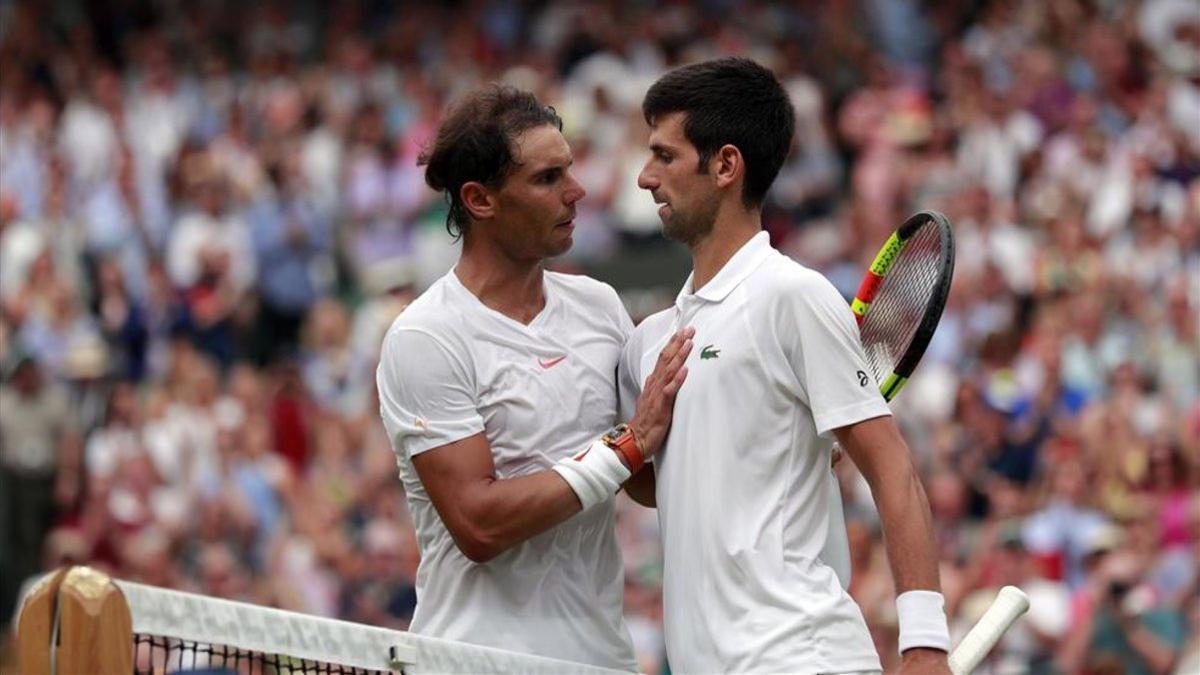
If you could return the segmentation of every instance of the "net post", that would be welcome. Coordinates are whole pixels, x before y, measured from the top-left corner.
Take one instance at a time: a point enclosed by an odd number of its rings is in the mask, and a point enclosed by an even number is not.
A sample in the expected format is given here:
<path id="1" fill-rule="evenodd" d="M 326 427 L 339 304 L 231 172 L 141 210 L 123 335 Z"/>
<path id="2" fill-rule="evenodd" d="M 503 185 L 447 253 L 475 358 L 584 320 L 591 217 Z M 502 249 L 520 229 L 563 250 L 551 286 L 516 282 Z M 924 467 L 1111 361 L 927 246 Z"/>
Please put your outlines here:
<path id="1" fill-rule="evenodd" d="M 50 651 L 58 592 L 64 577 L 68 573 L 68 568 L 61 568 L 44 576 L 32 585 L 25 595 L 19 611 L 17 623 L 17 673 L 50 673 Z"/>
<path id="2" fill-rule="evenodd" d="M 131 673 L 133 668 L 132 629 L 132 617 L 123 593 L 106 574 L 85 566 L 76 566 L 67 573 L 59 590 L 59 629 L 58 664 L 61 672 L 93 672 L 99 675 L 113 675 Z"/>
<path id="3" fill-rule="evenodd" d="M 18 626 L 18 668 L 21 673 L 94 673 L 98 675 L 123 675 L 133 671 L 132 616 L 123 593 L 106 574 L 85 566 L 77 566 L 55 572 L 39 581 L 28 594 L 22 606 Z"/>

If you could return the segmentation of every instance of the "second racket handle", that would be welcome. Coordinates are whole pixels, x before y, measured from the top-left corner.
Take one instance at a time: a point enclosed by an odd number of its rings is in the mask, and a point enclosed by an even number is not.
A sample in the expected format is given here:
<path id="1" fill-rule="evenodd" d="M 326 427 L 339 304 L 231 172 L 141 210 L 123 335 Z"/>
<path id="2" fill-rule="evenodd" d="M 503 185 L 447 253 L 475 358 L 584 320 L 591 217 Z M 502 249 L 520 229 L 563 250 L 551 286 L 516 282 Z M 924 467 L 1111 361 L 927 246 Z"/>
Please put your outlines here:
<path id="1" fill-rule="evenodd" d="M 954 675 L 968 675 L 974 671 L 1013 623 L 1029 609 L 1029 601 L 1027 595 L 1016 586 L 1005 586 L 999 592 L 996 598 L 978 621 L 949 656 L 949 666 Z"/>

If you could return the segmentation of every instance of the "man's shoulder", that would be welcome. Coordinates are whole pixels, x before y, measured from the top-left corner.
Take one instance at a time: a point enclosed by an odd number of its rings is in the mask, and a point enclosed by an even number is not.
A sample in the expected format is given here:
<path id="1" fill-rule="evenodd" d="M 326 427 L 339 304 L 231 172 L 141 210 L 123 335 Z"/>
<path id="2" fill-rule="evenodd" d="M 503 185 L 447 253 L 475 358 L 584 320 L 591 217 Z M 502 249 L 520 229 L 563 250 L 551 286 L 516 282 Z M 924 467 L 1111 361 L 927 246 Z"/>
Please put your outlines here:
<path id="1" fill-rule="evenodd" d="M 779 254 L 768 259 L 750 279 L 757 294 L 793 293 L 823 289 L 832 289 L 834 284 L 818 271 L 808 267 L 785 255 Z"/>
<path id="2" fill-rule="evenodd" d="M 405 307 L 392 322 L 386 334 L 388 339 L 401 331 L 412 331 L 424 333 L 439 338 L 450 338 L 463 333 L 464 325 L 463 312 L 456 305 L 456 298 L 448 291 L 445 278 L 437 281 Z"/>
<path id="3" fill-rule="evenodd" d="M 669 331 L 674 307 L 668 307 L 646 317 L 634 328 L 633 336 L 639 339 L 648 339 L 652 340 L 665 334 Z"/>
<path id="4" fill-rule="evenodd" d="M 814 315 L 825 317 L 831 312 L 849 312 L 849 301 L 825 275 L 783 255 L 778 255 L 763 265 L 749 281 L 749 292 L 746 296 L 752 309 L 757 307 L 768 316 L 778 318 L 782 316 L 803 320 Z"/>

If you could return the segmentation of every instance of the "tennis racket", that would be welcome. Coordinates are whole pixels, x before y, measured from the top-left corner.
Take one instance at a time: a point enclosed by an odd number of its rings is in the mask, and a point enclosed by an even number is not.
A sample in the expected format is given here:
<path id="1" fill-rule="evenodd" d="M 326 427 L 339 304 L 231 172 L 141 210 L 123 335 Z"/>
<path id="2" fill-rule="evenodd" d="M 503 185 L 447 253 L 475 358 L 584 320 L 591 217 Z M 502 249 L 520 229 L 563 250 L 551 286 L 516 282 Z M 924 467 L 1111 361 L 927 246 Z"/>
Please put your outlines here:
<path id="1" fill-rule="evenodd" d="M 1005 586 L 977 623 L 972 628 L 949 656 L 949 666 L 954 675 L 970 675 L 988 654 L 1011 625 L 1029 609 L 1029 600 L 1025 593 L 1015 586 Z"/>
<path id="2" fill-rule="evenodd" d="M 891 401 L 905 385 L 924 353 L 938 325 L 949 293 L 954 265 L 954 241 L 949 221 L 938 211 L 922 211 L 907 219 L 889 238 L 875 257 L 861 283 L 851 306 L 859 324 L 862 344 L 873 375 L 885 400 Z"/>

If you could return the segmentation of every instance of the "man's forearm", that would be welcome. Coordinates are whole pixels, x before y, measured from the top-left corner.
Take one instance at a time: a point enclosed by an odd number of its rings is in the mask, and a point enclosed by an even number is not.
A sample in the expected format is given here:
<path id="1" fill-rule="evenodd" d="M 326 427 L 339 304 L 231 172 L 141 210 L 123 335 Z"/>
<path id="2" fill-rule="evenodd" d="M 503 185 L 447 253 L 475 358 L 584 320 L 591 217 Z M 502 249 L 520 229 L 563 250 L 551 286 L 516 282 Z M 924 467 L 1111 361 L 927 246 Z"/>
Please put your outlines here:
<path id="1" fill-rule="evenodd" d="M 473 524 L 469 543 L 464 551 L 470 558 L 485 561 L 565 521 L 581 510 L 580 500 L 564 479 L 554 471 L 543 471 L 535 474 L 515 478 L 494 480 L 465 500 L 461 507 L 466 511 L 464 520 Z"/>
<path id="2" fill-rule="evenodd" d="M 529 475 L 505 479 L 497 478 L 489 446 L 482 433 L 417 455 L 412 462 L 429 498 L 460 550 L 474 562 L 486 562 L 512 547 L 565 521 L 581 509 L 581 501 L 566 480 L 554 471 L 544 471 Z"/>
<path id="3" fill-rule="evenodd" d="M 642 469 L 623 484 L 623 488 L 629 497 L 642 506 L 652 508 L 656 508 L 656 476 L 653 464 L 646 464 Z"/>
<path id="4" fill-rule="evenodd" d="M 914 468 L 906 461 L 909 470 L 882 476 L 878 486 L 873 485 L 872 489 L 882 522 L 885 544 L 897 594 L 912 590 L 930 590 L 940 592 L 940 579 L 930 510 L 924 490 Z"/>
<path id="5" fill-rule="evenodd" d="M 949 638 L 940 586 L 937 556 L 932 530 L 932 519 L 926 497 L 908 448 L 891 418 L 884 416 L 837 429 L 837 438 L 867 480 L 882 521 L 885 543 L 897 593 L 897 610 L 900 628 L 899 647 L 903 655 L 902 673 L 949 673 L 946 654 L 949 649 Z"/>
<path id="6" fill-rule="evenodd" d="M 837 430 L 838 440 L 867 480 L 882 521 L 885 543 L 897 594 L 912 590 L 940 591 L 938 564 L 932 528 L 932 519 L 926 496 L 907 446 L 890 417 L 880 417 Z"/>

